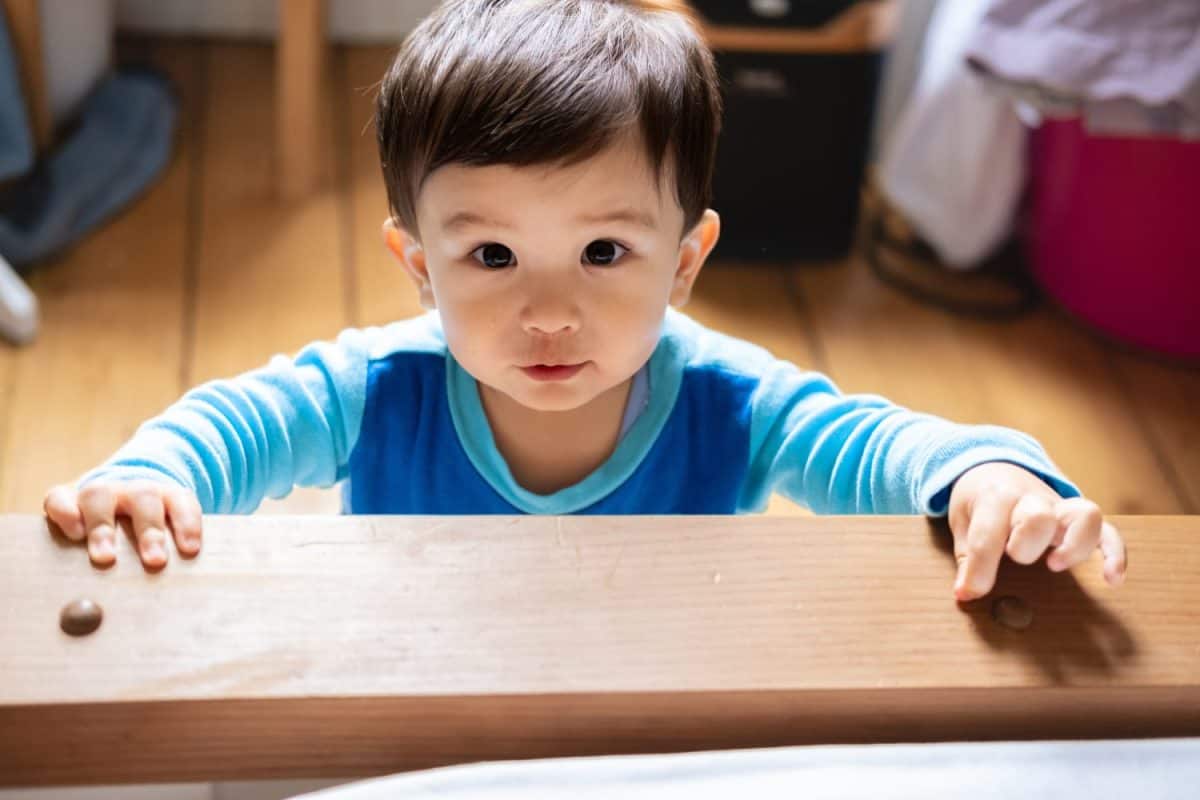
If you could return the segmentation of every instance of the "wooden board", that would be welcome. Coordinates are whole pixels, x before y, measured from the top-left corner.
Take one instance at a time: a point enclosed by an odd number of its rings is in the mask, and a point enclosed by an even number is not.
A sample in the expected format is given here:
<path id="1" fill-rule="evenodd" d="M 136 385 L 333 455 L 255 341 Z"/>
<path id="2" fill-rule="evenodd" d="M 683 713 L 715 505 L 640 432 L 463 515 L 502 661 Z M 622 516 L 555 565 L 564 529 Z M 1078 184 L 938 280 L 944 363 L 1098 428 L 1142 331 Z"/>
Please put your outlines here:
<path id="1" fill-rule="evenodd" d="M 1104 586 L 1097 559 L 1065 575 L 1005 562 L 995 594 L 1019 596 L 1033 608 L 1033 624 L 1023 632 L 1001 627 L 990 617 L 990 598 L 959 607 L 951 598 L 954 564 L 947 533 L 919 517 L 210 517 L 204 554 L 192 561 L 173 560 L 161 574 L 144 574 L 127 541 L 113 570 L 92 570 L 83 549 L 51 537 L 37 516 L 0 516 L 0 641 L 13 644 L 0 650 L 0 781 L 9 785 L 365 775 L 474 760 L 815 743 L 1200 735 L 1200 517 L 1118 517 L 1130 544 L 1132 568 L 1121 590 Z M 106 609 L 102 628 L 86 638 L 71 639 L 58 630 L 59 608 L 82 595 Z"/>
<path id="2" fill-rule="evenodd" d="M 162 410 L 180 394 L 183 345 L 185 274 L 191 217 L 190 194 L 195 177 L 195 130 L 201 63 L 197 45 L 176 44 L 151 49 L 147 55 L 172 77 L 180 102 L 179 128 L 174 153 L 162 177 L 122 213 L 84 238 L 78 245 L 34 271 L 29 281 L 40 302 L 41 323 L 37 340 L 12 354 L 12 395 L 5 419 L 12 419 L 2 443 L 4 469 L 0 477 L 0 506 L 7 510 L 40 511 L 45 491 L 52 485 L 71 481 L 109 456 L 146 419 Z"/>
<path id="3" fill-rule="evenodd" d="M 1058 465 L 1110 514 L 1179 513 L 1184 507 L 1163 472 L 1128 399 L 1114 379 L 1107 351 L 1066 321 L 1046 309 L 1014 323 L 970 321 L 921 305 L 878 282 L 858 258 L 828 268 L 800 267 L 794 272 L 806 306 L 811 310 L 830 374 L 844 391 L 879 394 L 915 410 L 937 414 L 958 422 L 1007 425 L 1029 433 L 1041 442 Z"/>
<path id="4" fill-rule="evenodd" d="M 334 338 L 348 324 L 342 181 L 337 177 L 331 108 L 321 118 L 317 168 L 323 179 L 312 192 L 286 202 L 278 196 L 273 155 L 274 87 L 271 48 L 259 45 L 209 44 L 208 82 L 203 130 L 204 165 L 195 300 L 195 332 L 187 376 L 189 386 L 217 377 L 231 376 L 264 365 L 275 353 L 292 353 L 313 340 Z M 339 503 L 333 491 L 299 489 L 282 502 L 267 502 L 264 511 L 336 511 Z"/>

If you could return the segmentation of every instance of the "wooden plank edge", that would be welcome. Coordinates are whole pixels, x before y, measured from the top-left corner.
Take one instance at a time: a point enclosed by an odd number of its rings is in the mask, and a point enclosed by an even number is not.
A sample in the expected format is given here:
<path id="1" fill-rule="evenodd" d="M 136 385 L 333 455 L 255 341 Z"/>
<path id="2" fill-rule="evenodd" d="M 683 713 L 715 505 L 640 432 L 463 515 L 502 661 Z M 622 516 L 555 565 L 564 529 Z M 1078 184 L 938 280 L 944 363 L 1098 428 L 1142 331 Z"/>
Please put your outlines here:
<path id="1" fill-rule="evenodd" d="M 1009 690 L 986 688 L 947 690 L 874 689 L 870 690 L 757 691 L 429 697 L 358 697 L 30 706 L 0 708 L 0 786 L 20 786 L 319 777 L 354 778 L 480 761 L 830 744 L 1182 737 L 1200 735 L 1200 685 L 1182 687 Z"/>

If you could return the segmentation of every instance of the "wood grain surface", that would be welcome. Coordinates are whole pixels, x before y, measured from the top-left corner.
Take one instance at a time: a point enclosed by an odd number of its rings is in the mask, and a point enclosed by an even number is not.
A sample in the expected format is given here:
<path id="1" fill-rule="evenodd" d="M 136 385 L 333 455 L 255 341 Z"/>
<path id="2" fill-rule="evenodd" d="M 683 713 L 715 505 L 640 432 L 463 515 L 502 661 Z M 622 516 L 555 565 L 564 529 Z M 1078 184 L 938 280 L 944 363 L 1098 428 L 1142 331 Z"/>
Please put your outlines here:
<path id="1" fill-rule="evenodd" d="M 1116 517 L 1131 546 L 1130 578 L 1120 590 L 1104 585 L 1098 559 L 1064 575 L 1005 562 L 993 596 L 959 607 L 951 597 L 954 564 L 947 531 L 918 517 L 209 517 L 202 556 L 147 575 L 125 541 L 116 568 L 91 569 L 83 549 L 50 534 L 38 516 L 0 516 L 0 782 L 8 785 L 369 775 L 475 760 L 816 743 L 1200 735 L 1200 562 L 1198 517 Z M 58 630 L 59 608 L 80 596 L 99 602 L 106 617 L 97 633 L 74 639 Z M 1033 608 L 1033 624 L 1023 632 L 1000 627 L 989 611 L 997 596 L 1018 596 Z"/>

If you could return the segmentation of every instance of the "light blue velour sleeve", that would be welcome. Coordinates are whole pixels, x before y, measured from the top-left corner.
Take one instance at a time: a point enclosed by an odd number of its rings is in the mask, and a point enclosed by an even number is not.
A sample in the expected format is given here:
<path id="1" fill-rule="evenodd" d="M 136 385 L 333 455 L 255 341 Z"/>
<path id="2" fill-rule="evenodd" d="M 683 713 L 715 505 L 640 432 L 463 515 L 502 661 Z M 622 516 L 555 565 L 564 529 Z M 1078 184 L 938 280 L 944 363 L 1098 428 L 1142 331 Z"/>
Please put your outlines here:
<path id="1" fill-rule="evenodd" d="M 205 513 L 251 513 L 266 497 L 285 497 L 296 485 L 328 487 L 345 477 L 348 459 L 357 439 L 364 407 L 370 331 L 346 330 L 335 343 L 321 342 L 307 346 L 293 358 L 278 354 L 264 367 L 233 378 L 211 381 L 192 390 L 158 416 L 142 424 L 131 439 L 106 462 L 80 478 L 79 486 L 101 479 L 118 480 L 147 479 L 172 482 L 195 492 Z"/>
<path id="2" fill-rule="evenodd" d="M 820 514 L 924 514 L 937 517 L 946 514 L 952 485 L 967 470 L 984 462 L 1007 461 L 1032 471 L 1064 497 L 1079 496 L 1079 490 L 1061 474 L 1040 445 L 1027 434 L 997 426 L 956 424 L 930 415 L 913 412 L 874 395 L 843 395 L 825 375 L 804 371 L 784 360 L 769 364 L 752 398 L 749 467 L 738 510 L 761 511 L 774 491 Z"/>

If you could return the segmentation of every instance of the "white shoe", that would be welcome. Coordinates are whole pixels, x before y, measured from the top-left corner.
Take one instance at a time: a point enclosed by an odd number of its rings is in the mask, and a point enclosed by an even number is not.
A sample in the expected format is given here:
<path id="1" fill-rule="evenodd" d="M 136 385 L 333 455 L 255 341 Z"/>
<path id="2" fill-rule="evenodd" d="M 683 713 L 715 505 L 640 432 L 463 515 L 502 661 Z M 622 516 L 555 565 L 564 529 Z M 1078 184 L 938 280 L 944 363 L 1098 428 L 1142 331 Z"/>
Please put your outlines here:
<path id="1" fill-rule="evenodd" d="M 36 297 L 3 257 L 0 257 L 0 335 L 15 344 L 24 344 L 29 342 L 36 336 L 38 325 L 38 306 Z"/>

